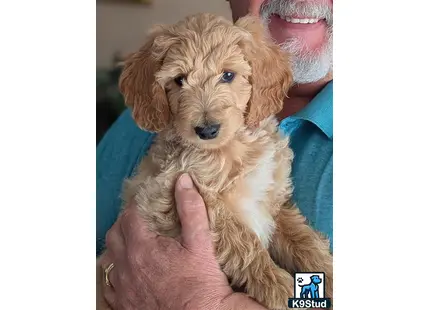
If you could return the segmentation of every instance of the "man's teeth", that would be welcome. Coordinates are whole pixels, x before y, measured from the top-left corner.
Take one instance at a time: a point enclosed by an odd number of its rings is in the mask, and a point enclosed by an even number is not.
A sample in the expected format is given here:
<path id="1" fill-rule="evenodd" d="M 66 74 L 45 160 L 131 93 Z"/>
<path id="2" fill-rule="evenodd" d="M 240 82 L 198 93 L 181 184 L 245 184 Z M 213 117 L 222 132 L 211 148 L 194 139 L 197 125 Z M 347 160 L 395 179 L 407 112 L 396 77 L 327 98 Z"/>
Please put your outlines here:
<path id="1" fill-rule="evenodd" d="M 317 23 L 320 20 L 318 19 L 300 19 L 287 17 L 283 17 L 284 20 L 291 23 L 311 24 Z"/>

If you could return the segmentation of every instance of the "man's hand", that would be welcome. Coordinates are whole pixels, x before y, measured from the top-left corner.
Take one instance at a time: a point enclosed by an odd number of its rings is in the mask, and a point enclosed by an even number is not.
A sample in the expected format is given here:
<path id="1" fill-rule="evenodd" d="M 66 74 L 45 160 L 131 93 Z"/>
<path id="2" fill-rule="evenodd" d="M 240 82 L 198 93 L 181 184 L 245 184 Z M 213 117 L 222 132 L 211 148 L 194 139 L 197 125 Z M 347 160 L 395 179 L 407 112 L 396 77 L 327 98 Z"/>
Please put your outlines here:
<path id="1" fill-rule="evenodd" d="M 182 175 L 176 186 L 175 193 L 177 208 L 182 227 L 182 233 L 179 240 L 160 236 L 149 231 L 145 222 L 139 214 L 135 203 L 129 206 L 107 234 L 106 242 L 107 250 L 101 259 L 101 267 L 106 268 L 109 264 L 114 263 L 114 267 L 109 274 L 111 287 L 104 286 L 104 294 L 107 301 L 114 310 L 169 309 L 206 309 L 210 310 L 227 309 L 265 309 L 244 295 L 233 293 L 225 276 L 221 270 L 216 260 L 208 223 L 207 212 L 202 198 L 198 193 L 188 175 Z"/>

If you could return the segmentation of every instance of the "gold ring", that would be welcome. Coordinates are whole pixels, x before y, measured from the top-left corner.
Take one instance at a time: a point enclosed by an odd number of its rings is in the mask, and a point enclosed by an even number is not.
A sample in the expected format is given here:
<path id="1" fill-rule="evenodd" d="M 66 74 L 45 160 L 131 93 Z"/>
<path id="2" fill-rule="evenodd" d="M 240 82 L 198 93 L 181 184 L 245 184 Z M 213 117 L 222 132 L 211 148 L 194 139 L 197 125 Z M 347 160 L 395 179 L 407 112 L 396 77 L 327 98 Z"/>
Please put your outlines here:
<path id="1" fill-rule="evenodd" d="M 105 276 L 105 281 L 106 285 L 110 287 L 112 286 L 108 276 L 110 271 L 114 268 L 114 263 L 112 263 L 104 270 Z"/>

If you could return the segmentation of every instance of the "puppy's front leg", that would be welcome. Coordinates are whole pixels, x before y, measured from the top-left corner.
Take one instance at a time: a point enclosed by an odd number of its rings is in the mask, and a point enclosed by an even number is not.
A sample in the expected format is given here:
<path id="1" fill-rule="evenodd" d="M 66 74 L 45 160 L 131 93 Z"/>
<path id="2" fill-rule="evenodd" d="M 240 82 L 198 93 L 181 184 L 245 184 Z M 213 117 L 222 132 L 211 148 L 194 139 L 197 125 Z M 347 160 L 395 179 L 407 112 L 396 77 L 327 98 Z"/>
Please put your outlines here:
<path id="1" fill-rule="evenodd" d="M 218 206 L 217 208 L 208 210 L 211 225 L 214 233 L 217 258 L 224 272 L 230 280 L 232 286 L 243 287 L 248 294 L 269 309 L 287 309 L 288 302 L 288 298 L 293 297 L 294 289 L 294 279 L 288 272 L 280 268 L 274 263 L 266 249 L 264 249 L 258 237 L 235 217 L 225 206 Z"/>
<path id="2" fill-rule="evenodd" d="M 269 251 L 272 257 L 277 264 L 292 274 L 295 272 L 325 272 L 325 289 L 326 297 L 333 298 L 333 274 L 332 255 L 330 254 L 328 242 L 325 240 L 307 224 L 305 218 L 295 206 L 287 205 L 282 207 L 276 219 L 276 231 L 272 237 L 272 241 L 269 247 Z"/>
<path id="3" fill-rule="evenodd" d="M 152 179 L 143 186 L 139 187 L 135 196 L 134 197 L 141 215 L 147 222 L 149 230 L 163 236 L 176 237 L 180 234 L 180 224 L 175 205 L 174 198 L 172 194 L 174 190 L 174 178 L 166 178 L 162 182 L 157 179 Z"/>

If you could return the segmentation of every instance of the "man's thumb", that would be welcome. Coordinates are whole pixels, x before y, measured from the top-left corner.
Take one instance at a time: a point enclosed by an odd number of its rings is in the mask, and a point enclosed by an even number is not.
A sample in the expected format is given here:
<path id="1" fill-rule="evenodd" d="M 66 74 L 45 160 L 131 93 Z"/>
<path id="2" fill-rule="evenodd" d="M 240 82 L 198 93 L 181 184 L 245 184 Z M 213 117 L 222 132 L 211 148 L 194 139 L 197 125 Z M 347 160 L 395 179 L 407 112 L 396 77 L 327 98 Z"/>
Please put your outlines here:
<path id="1" fill-rule="evenodd" d="M 193 182 L 188 174 L 183 174 L 178 180 L 176 184 L 175 193 L 176 204 L 179 217 L 182 227 L 182 245 L 190 250 L 211 247 L 212 243 L 209 227 L 207 212 L 204 202 L 194 185 Z"/>

